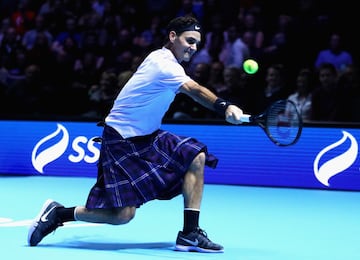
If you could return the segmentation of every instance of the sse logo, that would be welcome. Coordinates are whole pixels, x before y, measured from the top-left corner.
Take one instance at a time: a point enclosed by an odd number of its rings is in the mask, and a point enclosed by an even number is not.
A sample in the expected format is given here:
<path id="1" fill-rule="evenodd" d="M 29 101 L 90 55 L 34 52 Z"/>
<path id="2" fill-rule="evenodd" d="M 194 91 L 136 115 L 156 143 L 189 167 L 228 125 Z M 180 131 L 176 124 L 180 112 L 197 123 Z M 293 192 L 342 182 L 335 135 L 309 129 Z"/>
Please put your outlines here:
<path id="1" fill-rule="evenodd" d="M 56 131 L 45 137 L 40 140 L 35 146 L 32 152 L 31 158 L 33 167 L 40 173 L 43 174 L 45 166 L 59 158 L 64 154 L 68 146 L 70 141 L 69 134 L 66 128 L 60 124 L 57 124 L 57 128 Z M 76 153 L 68 155 L 68 160 L 73 163 L 78 163 L 84 161 L 87 163 L 94 163 L 98 161 L 100 153 L 99 149 L 96 145 L 92 138 L 88 139 L 87 137 L 83 136 L 77 136 L 71 143 L 72 151 Z M 56 138 L 59 139 L 56 143 L 49 146 L 49 143 L 53 142 Z M 86 150 L 80 145 L 86 145 Z M 92 154 L 90 155 L 86 154 L 87 150 Z"/>
<path id="2" fill-rule="evenodd" d="M 353 165 L 356 160 L 358 156 L 358 144 L 354 136 L 349 133 L 345 131 L 342 131 L 343 137 L 338 141 L 324 148 L 319 152 L 314 161 L 313 165 L 313 169 L 315 176 L 319 182 L 326 186 L 330 186 L 329 182 L 330 178 L 338 174 L 343 173 L 347 169 Z M 328 153 L 346 143 L 344 142 L 348 142 L 349 144 L 348 148 L 340 154 L 329 160 L 321 163 L 321 159 Z"/>

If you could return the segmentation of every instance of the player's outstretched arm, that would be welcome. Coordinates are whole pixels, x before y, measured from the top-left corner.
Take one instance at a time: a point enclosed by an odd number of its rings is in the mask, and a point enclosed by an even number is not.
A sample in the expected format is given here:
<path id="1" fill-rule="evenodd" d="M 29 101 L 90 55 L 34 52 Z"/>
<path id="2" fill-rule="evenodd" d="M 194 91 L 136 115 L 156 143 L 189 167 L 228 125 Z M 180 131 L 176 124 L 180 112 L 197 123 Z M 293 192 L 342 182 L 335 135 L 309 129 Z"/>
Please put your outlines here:
<path id="1" fill-rule="evenodd" d="M 212 92 L 207 88 L 198 84 L 197 82 L 193 81 L 189 81 L 180 88 L 180 92 L 186 94 L 199 103 L 205 107 L 211 110 L 215 111 L 224 116 L 226 121 L 232 124 L 242 124 L 241 117 L 243 115 L 243 111 L 239 107 L 224 100 L 218 97 Z"/>

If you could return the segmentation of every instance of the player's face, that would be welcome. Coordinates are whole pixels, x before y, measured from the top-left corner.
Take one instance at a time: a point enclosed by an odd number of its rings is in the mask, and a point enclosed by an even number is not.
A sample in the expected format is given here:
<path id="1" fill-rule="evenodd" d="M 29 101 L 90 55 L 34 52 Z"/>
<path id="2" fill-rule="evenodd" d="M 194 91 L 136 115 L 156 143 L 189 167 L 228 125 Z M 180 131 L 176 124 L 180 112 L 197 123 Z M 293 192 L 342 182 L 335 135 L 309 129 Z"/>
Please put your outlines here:
<path id="1" fill-rule="evenodd" d="M 191 58 L 193 54 L 197 51 L 197 47 L 201 40 L 201 35 L 199 32 L 195 31 L 185 31 L 180 35 L 176 35 L 173 42 L 174 43 L 173 47 L 173 51 L 176 57 L 179 62 L 185 61 L 186 62 L 190 61 Z"/>

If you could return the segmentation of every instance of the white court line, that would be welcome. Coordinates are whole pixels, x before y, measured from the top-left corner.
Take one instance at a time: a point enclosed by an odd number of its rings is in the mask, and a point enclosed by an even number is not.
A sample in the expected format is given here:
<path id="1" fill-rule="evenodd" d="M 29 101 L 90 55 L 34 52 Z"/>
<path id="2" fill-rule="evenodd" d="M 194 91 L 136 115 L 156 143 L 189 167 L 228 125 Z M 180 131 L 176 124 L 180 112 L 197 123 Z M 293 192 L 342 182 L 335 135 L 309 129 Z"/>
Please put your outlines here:
<path id="1" fill-rule="evenodd" d="M 16 227 L 29 226 L 33 221 L 33 219 L 24 220 L 14 221 L 13 219 L 0 217 L 0 227 Z M 105 224 L 91 223 L 85 223 L 81 222 L 77 223 L 73 222 L 75 223 L 64 223 L 64 227 L 70 228 L 77 227 L 100 226 Z"/>
<path id="2" fill-rule="evenodd" d="M 7 222 L 9 222 L 13 220 L 9 218 L 1 218 L 0 216 L 0 223 Z"/>

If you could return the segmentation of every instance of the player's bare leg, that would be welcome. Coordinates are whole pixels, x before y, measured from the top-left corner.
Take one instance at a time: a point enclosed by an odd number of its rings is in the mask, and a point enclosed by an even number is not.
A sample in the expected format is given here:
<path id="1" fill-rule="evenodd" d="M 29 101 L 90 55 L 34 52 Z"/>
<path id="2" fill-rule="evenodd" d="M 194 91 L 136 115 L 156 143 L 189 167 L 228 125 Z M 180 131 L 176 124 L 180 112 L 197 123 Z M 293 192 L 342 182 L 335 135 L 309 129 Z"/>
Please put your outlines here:
<path id="1" fill-rule="evenodd" d="M 181 251 L 213 252 L 223 252 L 223 247 L 213 242 L 208 238 L 206 233 L 199 226 L 199 221 L 200 209 L 204 186 L 204 177 L 205 155 L 204 153 L 200 153 L 193 161 L 188 170 L 185 176 L 183 186 L 184 208 L 184 225 L 183 230 L 178 233 L 175 249 Z"/>
<path id="2" fill-rule="evenodd" d="M 60 226 L 62 226 L 64 222 L 77 220 L 95 223 L 103 223 L 115 225 L 127 224 L 135 215 L 136 207 L 128 207 L 113 209 L 88 209 L 83 206 L 79 206 L 75 208 L 64 208 L 64 206 L 57 202 L 52 200 L 47 200 L 44 204 L 39 214 L 30 226 L 28 234 L 28 244 L 31 246 L 36 246 L 44 237 L 52 232 Z"/>
<path id="3" fill-rule="evenodd" d="M 205 154 L 201 152 L 193 161 L 188 170 L 185 176 L 183 186 L 184 208 L 190 208 L 200 210 L 201 201 L 202 199 L 204 180 L 204 176 Z"/>
<path id="4" fill-rule="evenodd" d="M 75 208 L 75 219 L 81 221 L 89 222 L 94 223 L 104 223 L 108 224 L 117 225 L 126 224 L 134 218 L 136 210 L 136 207 L 126 207 L 114 209 L 88 209 L 83 206 L 79 206 Z"/>

